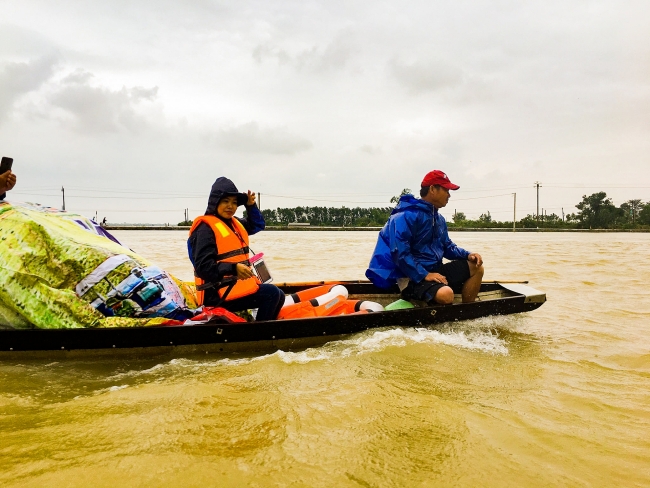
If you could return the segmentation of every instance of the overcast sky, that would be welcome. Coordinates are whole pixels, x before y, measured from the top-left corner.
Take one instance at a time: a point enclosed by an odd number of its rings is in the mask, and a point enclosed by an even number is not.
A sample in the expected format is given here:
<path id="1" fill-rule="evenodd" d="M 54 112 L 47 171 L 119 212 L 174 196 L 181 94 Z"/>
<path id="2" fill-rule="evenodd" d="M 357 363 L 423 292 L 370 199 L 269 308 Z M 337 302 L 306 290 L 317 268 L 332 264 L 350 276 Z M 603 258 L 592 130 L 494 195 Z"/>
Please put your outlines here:
<path id="1" fill-rule="evenodd" d="M 219 176 L 229 176 L 240 189 L 262 192 L 261 208 L 309 206 L 384 206 L 405 187 L 417 190 L 426 171 L 442 168 L 460 188 L 443 212 L 449 219 L 455 209 L 475 218 L 489 210 L 497 220 L 512 220 L 512 193 L 517 192 L 517 218 L 536 211 L 535 181 L 541 181 L 540 206 L 550 213 L 573 212 L 582 195 L 605 190 L 617 205 L 631 198 L 650 199 L 650 2 L 646 0 L 444 1 L 209 1 L 70 1 L 0 0 L 0 154 L 13 157 L 19 186 L 7 198 L 61 207 L 61 186 L 66 188 L 66 208 L 113 222 L 179 223 L 186 207 L 193 217 L 204 212 L 211 183 Z"/>

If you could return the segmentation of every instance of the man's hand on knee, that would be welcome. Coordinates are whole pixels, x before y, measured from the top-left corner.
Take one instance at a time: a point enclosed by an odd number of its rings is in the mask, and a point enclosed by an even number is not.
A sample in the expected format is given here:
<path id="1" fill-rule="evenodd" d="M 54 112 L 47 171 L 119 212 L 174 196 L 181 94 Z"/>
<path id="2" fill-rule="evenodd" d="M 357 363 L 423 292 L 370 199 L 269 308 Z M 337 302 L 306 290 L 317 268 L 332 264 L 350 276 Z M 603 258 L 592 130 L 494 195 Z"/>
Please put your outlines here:
<path id="1" fill-rule="evenodd" d="M 476 265 L 476 267 L 481 267 L 483 264 L 483 260 L 479 253 L 470 253 L 467 259 L 472 263 Z"/>
<path id="2" fill-rule="evenodd" d="M 438 273 L 428 273 L 426 277 L 425 276 L 424 281 L 441 283 L 447 285 L 448 285 L 448 282 L 446 277 L 445 276 Z"/>

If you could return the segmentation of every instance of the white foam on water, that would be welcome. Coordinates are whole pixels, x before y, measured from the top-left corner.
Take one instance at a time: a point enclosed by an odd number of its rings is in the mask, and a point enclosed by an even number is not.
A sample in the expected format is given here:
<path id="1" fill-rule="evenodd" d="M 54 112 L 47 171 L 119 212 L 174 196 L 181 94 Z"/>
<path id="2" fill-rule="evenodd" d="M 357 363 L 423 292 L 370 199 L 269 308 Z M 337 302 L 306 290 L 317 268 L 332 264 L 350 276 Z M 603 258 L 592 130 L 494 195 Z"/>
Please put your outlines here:
<path id="1" fill-rule="evenodd" d="M 104 394 L 122 390 L 127 388 L 130 386 L 128 385 L 115 385 L 110 387 L 97 390 L 91 393 L 91 395 L 96 396 Z M 83 399 L 87 397 L 87 395 L 78 395 L 74 397 L 73 396 L 73 400 L 78 400 Z"/>
<path id="2" fill-rule="evenodd" d="M 116 374 L 106 379 L 113 381 L 128 378 L 159 374 L 167 375 L 172 369 L 191 370 L 197 372 L 207 368 L 240 366 L 275 358 L 286 364 L 305 364 L 379 352 L 391 347 L 405 347 L 415 344 L 429 344 L 450 346 L 483 353 L 505 355 L 509 353 L 506 342 L 490 329 L 486 330 L 482 327 L 478 329 L 474 328 L 467 330 L 446 330 L 442 331 L 425 328 L 398 328 L 368 331 L 352 339 L 333 341 L 319 347 L 311 348 L 296 352 L 279 350 L 273 353 L 247 358 L 208 360 L 199 361 L 183 358 L 173 359 L 166 363 L 162 363 L 141 371 L 134 370 Z"/>
<path id="3" fill-rule="evenodd" d="M 440 344 L 489 353 L 507 355 L 508 351 L 505 341 L 489 331 L 454 331 L 444 332 L 423 328 L 397 329 L 376 332 L 369 338 L 363 341 L 359 345 L 361 352 L 373 352 L 377 350 L 382 350 L 390 346 L 404 346 L 411 343 L 424 344 Z"/>
<path id="4" fill-rule="evenodd" d="M 256 361 L 263 360 L 274 354 L 265 355 L 248 358 L 244 358 L 236 359 L 226 358 L 218 360 L 209 361 L 198 361 L 184 358 L 172 360 L 167 364 L 183 368 L 194 368 L 198 370 L 206 367 L 231 366 L 237 366 L 246 365 Z"/>
<path id="5" fill-rule="evenodd" d="M 164 369 L 174 361 L 170 361 L 169 363 L 162 364 L 158 364 L 150 368 L 143 370 L 139 371 L 133 370 L 121 373 L 115 374 L 106 378 L 106 380 L 111 381 L 115 381 L 121 379 L 144 375 L 148 375 Z"/>
<path id="6" fill-rule="evenodd" d="M 425 328 L 412 328 L 406 329 L 396 328 L 363 334 L 358 338 L 333 342 L 321 347 L 298 352 L 292 352 L 278 351 L 270 356 L 276 356 L 284 362 L 303 364 L 315 361 L 331 360 L 343 357 L 379 352 L 391 347 L 405 347 L 412 344 L 439 344 L 492 354 L 507 355 L 509 352 L 505 341 L 490 331 L 454 331 L 442 332 Z"/>
<path id="7" fill-rule="evenodd" d="M 325 350 L 326 346 L 319 348 L 311 348 L 304 351 L 296 352 L 287 352 L 279 350 L 272 355 L 278 358 L 283 362 L 287 364 L 305 364 L 316 361 L 321 361 L 335 359 L 336 355 L 334 351 Z"/>

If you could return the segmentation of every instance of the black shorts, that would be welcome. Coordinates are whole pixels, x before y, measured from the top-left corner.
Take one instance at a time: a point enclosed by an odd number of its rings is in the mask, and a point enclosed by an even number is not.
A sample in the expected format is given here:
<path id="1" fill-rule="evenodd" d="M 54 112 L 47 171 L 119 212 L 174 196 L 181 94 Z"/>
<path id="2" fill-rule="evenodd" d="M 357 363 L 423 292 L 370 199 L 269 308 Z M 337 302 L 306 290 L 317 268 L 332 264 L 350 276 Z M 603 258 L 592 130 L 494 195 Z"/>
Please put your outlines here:
<path id="1" fill-rule="evenodd" d="M 467 260 L 454 260 L 443 265 L 433 272 L 443 275 L 448 280 L 448 285 L 444 285 L 443 283 L 423 281 L 419 283 L 409 282 L 407 286 L 402 292 L 402 297 L 406 300 L 412 299 L 430 302 L 434 300 L 435 296 L 439 289 L 445 286 L 450 286 L 455 294 L 461 294 L 464 283 L 470 278 L 469 264 Z"/>

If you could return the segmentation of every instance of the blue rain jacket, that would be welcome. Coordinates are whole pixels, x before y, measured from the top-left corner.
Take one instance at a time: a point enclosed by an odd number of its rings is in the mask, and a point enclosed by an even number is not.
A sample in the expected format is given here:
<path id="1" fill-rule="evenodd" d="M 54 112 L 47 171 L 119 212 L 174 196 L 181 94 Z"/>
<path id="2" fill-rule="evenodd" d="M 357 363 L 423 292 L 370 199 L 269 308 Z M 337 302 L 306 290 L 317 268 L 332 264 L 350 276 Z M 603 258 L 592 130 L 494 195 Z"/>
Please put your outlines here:
<path id="1" fill-rule="evenodd" d="M 389 288 L 395 284 L 398 278 L 406 277 L 417 283 L 421 282 L 429 272 L 434 272 L 441 266 L 443 257 L 450 260 L 467 259 L 469 252 L 457 246 L 450 240 L 445 219 L 431 203 L 408 194 L 403 196 L 380 232 L 376 246 L 365 276 L 380 288 Z"/>

